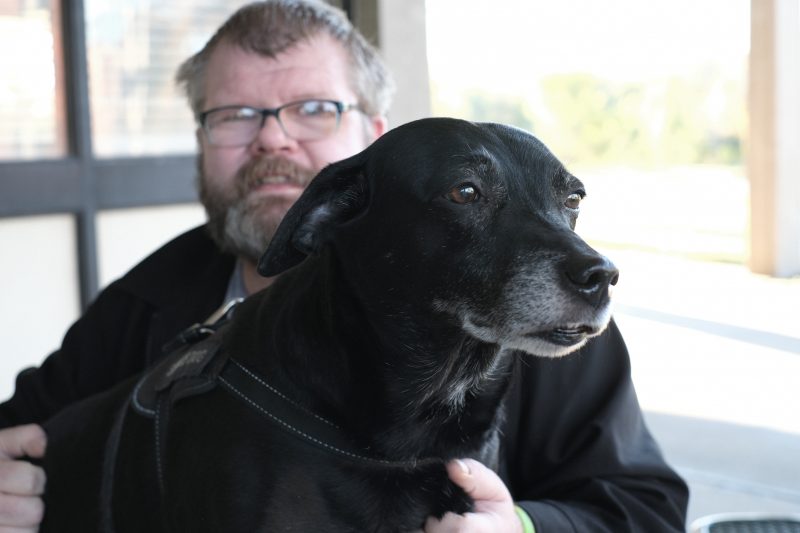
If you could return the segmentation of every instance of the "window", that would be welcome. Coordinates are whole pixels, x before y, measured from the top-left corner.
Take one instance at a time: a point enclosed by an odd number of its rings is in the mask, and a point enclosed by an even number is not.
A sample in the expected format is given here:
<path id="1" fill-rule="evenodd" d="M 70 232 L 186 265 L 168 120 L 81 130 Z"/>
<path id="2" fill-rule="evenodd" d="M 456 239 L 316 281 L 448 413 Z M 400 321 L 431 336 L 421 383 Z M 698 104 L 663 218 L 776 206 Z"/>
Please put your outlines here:
<path id="1" fill-rule="evenodd" d="M 62 156 L 66 154 L 64 122 L 63 80 L 59 61 L 57 57 L 59 18 L 46 2 L 6 2 L 0 3 L 0 48 L 4 51 L 0 56 L 0 119 L 0 159 L 27 159 Z M 22 49 L 26 53 L 14 53 Z"/>
<path id="2" fill-rule="evenodd" d="M 216 28 L 245 0 L 212 1 L 87 0 L 76 4 L 50 0 L 1 0 L 0 5 L 0 175 L 0 247 L 7 252 L 0 263 L 0 335 L 9 346 L 0 371 L 0 397 L 12 392 L 14 374 L 25 365 L 35 364 L 58 345 L 67 327 L 94 297 L 101 284 L 108 283 L 160 243 L 203 220 L 202 208 L 196 203 L 194 118 L 173 80 L 178 64 L 203 46 Z M 137 236 L 129 236 L 130 221 L 136 221 Z"/>
<path id="3" fill-rule="evenodd" d="M 91 123 L 94 152 L 100 157 L 110 157 L 194 152 L 195 140 L 192 126 L 193 118 L 184 98 L 175 85 L 174 76 L 178 65 L 204 45 L 216 29 L 238 5 L 247 2 L 197 2 L 185 0 L 165 3 L 143 0 L 132 2 L 125 0 L 87 0 L 86 5 L 86 32 Z"/>

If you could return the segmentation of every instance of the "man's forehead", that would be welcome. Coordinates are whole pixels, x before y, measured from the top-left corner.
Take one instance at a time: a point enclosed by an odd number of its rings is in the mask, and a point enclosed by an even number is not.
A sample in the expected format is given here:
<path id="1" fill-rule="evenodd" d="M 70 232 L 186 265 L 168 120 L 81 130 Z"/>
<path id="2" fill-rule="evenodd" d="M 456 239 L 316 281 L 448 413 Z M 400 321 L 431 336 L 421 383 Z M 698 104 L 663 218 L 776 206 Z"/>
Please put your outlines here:
<path id="1" fill-rule="evenodd" d="M 328 37 L 320 37 L 302 41 L 282 51 L 274 56 L 265 55 L 254 50 L 250 50 L 229 42 L 223 41 L 216 46 L 209 59 L 209 72 L 237 71 L 261 73 L 266 74 L 295 69 L 325 73 L 333 73 L 341 71 L 342 67 L 347 66 L 346 53 L 341 44 Z"/>
<path id="2" fill-rule="evenodd" d="M 296 99 L 325 97 L 339 99 L 353 96 L 348 77 L 349 64 L 343 46 L 325 34 L 299 42 L 272 58 L 224 41 L 219 44 L 210 57 L 205 81 L 207 106 L 230 105 L 238 103 L 261 106 L 276 106 Z"/>

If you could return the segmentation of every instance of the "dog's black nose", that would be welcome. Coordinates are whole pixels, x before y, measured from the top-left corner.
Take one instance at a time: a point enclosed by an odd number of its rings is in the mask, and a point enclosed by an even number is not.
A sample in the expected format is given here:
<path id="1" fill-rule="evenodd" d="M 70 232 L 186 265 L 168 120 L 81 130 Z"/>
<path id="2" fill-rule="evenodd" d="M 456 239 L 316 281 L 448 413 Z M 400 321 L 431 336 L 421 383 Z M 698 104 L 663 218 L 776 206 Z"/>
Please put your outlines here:
<path id="1" fill-rule="evenodd" d="M 568 261 L 565 270 L 566 277 L 575 290 L 592 305 L 599 306 L 608 298 L 608 287 L 617 283 L 619 275 L 619 271 L 611 261 L 600 255 L 584 256 L 579 259 L 574 258 Z"/>

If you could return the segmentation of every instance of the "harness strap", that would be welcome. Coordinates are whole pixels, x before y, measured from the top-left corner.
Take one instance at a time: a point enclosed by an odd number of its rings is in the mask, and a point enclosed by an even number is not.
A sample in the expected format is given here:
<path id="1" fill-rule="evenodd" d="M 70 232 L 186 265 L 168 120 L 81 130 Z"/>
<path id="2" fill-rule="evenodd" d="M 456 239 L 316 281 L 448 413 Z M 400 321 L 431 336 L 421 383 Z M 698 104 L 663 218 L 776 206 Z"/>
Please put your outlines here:
<path id="1" fill-rule="evenodd" d="M 230 320 L 236 307 L 243 300 L 239 298 L 226 303 L 216 311 L 203 324 L 194 324 L 166 345 L 176 348 L 150 370 L 146 371 L 135 387 L 131 402 L 134 409 L 143 416 L 155 417 L 159 397 L 168 391 L 174 396 L 173 401 L 183 397 L 201 393 L 213 387 L 214 381 L 207 371 L 210 363 L 216 356 L 224 336 L 222 331 Z M 177 391 L 172 391 L 178 383 Z"/>
<path id="2" fill-rule="evenodd" d="M 399 461 L 379 457 L 357 446 L 339 426 L 305 408 L 288 397 L 265 379 L 243 365 L 234 358 L 228 357 L 217 379 L 222 388 L 285 430 L 323 450 L 355 461 L 405 469 L 421 467 L 430 464 L 443 464 L 442 458 L 431 457 Z"/>
<path id="3" fill-rule="evenodd" d="M 106 453 L 104 454 L 100 496 L 100 529 L 101 533 L 114 533 L 115 530 L 113 521 L 112 510 L 112 501 L 117 454 L 119 447 L 125 416 L 128 411 L 130 403 L 130 398 L 124 404 L 116 416 L 106 444 Z"/>
<path id="4" fill-rule="evenodd" d="M 179 399 L 209 391 L 216 387 L 217 377 L 226 359 L 225 353 L 220 349 L 224 338 L 226 327 L 236 306 L 243 299 L 239 298 L 226 303 L 202 324 L 194 324 L 165 346 L 174 350 L 155 366 L 143 373 L 133 391 L 116 416 L 106 444 L 101 483 L 101 496 L 100 525 L 102 533 L 114 533 L 113 506 L 113 491 L 115 483 L 115 472 L 120 441 L 128 414 L 133 413 L 152 420 L 158 494 L 162 500 L 164 496 L 164 457 L 171 406 Z"/>

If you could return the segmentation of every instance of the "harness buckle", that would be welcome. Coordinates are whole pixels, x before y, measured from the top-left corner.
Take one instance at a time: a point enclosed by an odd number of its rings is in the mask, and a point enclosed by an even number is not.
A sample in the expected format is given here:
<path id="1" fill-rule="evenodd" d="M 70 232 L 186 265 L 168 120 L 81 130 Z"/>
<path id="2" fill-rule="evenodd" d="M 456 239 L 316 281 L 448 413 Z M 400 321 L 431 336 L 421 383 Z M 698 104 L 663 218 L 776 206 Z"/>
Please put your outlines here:
<path id="1" fill-rule="evenodd" d="M 204 339 L 212 334 L 224 324 L 229 321 L 235 309 L 243 300 L 243 298 L 236 298 L 226 302 L 215 311 L 202 323 L 195 323 L 179 333 L 176 337 L 166 343 L 162 347 L 162 353 L 167 354 L 171 353 L 182 347 L 193 344 Z"/>

